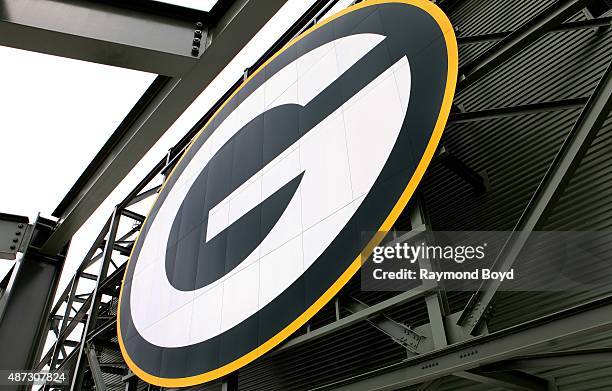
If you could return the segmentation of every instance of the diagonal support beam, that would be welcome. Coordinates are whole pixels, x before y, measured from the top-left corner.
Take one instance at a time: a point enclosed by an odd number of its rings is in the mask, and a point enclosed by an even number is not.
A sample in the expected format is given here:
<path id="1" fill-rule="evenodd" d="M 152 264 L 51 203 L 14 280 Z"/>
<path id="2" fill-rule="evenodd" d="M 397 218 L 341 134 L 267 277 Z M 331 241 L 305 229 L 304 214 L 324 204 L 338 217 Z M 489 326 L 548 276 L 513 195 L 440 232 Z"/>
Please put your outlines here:
<path id="1" fill-rule="evenodd" d="M 494 108 L 480 110 L 472 112 L 468 112 L 450 113 L 449 122 L 454 124 L 493 119 L 536 113 L 569 110 L 583 108 L 589 99 L 580 97 L 578 98 L 572 98 L 553 101 L 540 102 L 514 106 Z"/>
<path id="2" fill-rule="evenodd" d="M 481 368 L 484 371 L 492 371 L 546 367 L 559 367 L 573 365 L 580 365 L 592 363 L 603 363 L 607 362 L 612 363 L 612 348 L 600 348 L 598 349 L 584 349 L 534 354 L 520 357 L 491 364 Z"/>
<path id="3" fill-rule="evenodd" d="M 581 29 L 605 29 L 609 28 L 612 22 L 612 17 L 601 17 L 599 18 L 589 19 L 566 22 L 552 29 L 551 32 L 570 31 Z M 488 33 L 471 36 L 461 36 L 457 37 L 458 45 L 465 44 L 483 42 L 488 42 L 500 40 L 508 36 L 511 32 L 495 32 L 491 33 Z"/>
<path id="4" fill-rule="evenodd" d="M 477 370 L 471 370 L 458 373 L 454 375 L 466 379 L 492 387 L 499 387 L 507 390 L 522 391 L 553 391 L 556 389 L 554 382 L 525 372 L 515 370 L 487 373 Z"/>
<path id="5" fill-rule="evenodd" d="M 435 391 L 439 388 L 443 381 L 443 378 L 439 378 L 434 380 L 433 380 L 422 383 L 417 389 L 417 391 Z"/>
<path id="6" fill-rule="evenodd" d="M 178 76 L 184 74 L 196 64 L 197 59 L 191 55 L 192 41 L 194 37 L 195 23 L 202 17 L 194 12 L 190 15 L 169 15 L 170 7 L 152 3 L 146 7 L 129 7 L 108 2 L 85 0 L 78 1 L 52 0 L 3 0 L 0 5 L 0 45 L 64 57 L 170 76 Z"/>
<path id="7" fill-rule="evenodd" d="M 131 219 L 141 223 L 144 222 L 145 218 L 145 216 L 127 209 L 123 209 L 122 212 L 123 215 Z"/>
<path id="8" fill-rule="evenodd" d="M 363 310 L 342 318 L 332 323 L 316 329 L 306 334 L 295 337 L 290 339 L 274 351 L 268 354 L 268 356 L 294 347 L 300 346 L 330 334 L 344 329 L 358 322 L 363 321 L 382 312 L 393 308 L 404 303 L 417 298 L 422 297 L 429 293 L 432 288 L 420 286 L 411 290 L 399 294 L 380 303 L 370 306 Z"/>
<path id="9" fill-rule="evenodd" d="M 145 191 L 137 195 L 132 199 L 128 202 L 126 206 L 130 206 L 139 202 L 156 194 L 161 190 L 161 185 L 158 185 L 151 189 Z"/>
<path id="10" fill-rule="evenodd" d="M 612 62 L 611 62 L 565 140 L 513 230 L 515 234 L 510 237 L 500 252 L 493 267 L 498 271 L 509 271 L 529 238 L 531 231 L 537 230 L 542 227 L 573 175 L 612 108 Z M 501 281 L 490 281 L 483 284 L 476 293 L 472 296 L 459 319 L 458 324 L 466 327 L 468 333 L 473 335 L 477 334 L 484 321 L 484 316 L 501 284 Z"/>
<path id="11" fill-rule="evenodd" d="M 586 6 L 591 0 L 559 0 L 542 11 L 481 55 L 461 67 L 459 74 L 463 75 L 458 84 L 458 90 L 463 90 L 479 80 L 488 73 L 533 43 L 543 35 L 557 27 L 562 23 Z"/>

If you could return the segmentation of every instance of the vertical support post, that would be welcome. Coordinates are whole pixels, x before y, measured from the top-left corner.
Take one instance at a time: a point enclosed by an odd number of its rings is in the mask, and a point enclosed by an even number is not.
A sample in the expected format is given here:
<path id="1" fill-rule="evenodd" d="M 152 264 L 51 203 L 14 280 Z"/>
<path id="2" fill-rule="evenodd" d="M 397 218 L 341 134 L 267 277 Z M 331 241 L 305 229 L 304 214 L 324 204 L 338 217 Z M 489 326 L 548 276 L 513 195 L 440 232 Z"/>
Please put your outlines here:
<path id="1" fill-rule="evenodd" d="M 235 372 L 233 373 L 232 373 L 222 380 L 221 385 L 221 390 L 224 391 L 237 391 L 238 389 L 238 380 L 237 373 Z"/>
<path id="2" fill-rule="evenodd" d="M 122 377 L 122 379 L 125 383 L 125 391 L 137 391 L 138 387 L 138 379 L 132 371 L 130 370 L 126 376 Z"/>
<path id="3" fill-rule="evenodd" d="M 432 337 L 434 348 L 437 349 L 444 347 L 448 344 L 444 323 L 443 309 L 439 292 L 431 295 L 426 296 L 425 299 L 431 326 Z"/>
<path id="4" fill-rule="evenodd" d="M 95 328 L 97 322 L 98 310 L 101 300 L 101 294 L 98 290 L 101 282 L 106 278 L 110 262 L 121 216 L 121 209 L 117 206 L 113 212 L 111 219 L 111 223 L 106 243 L 103 251 L 103 255 L 95 287 L 92 293 L 91 305 L 89 310 L 89 314 L 80 343 L 77 349 L 79 349 L 73 375 L 70 391 L 80 391 L 82 386 L 84 368 L 84 354 L 89 333 Z"/>
<path id="5" fill-rule="evenodd" d="M 19 268 L 15 267 L 13 275 L 9 283 L 10 295 L 5 292 L 4 314 L 0 322 L 0 345 L 2 352 L 10 352 L 10 354 L 0 354 L 0 368 L 4 369 L 25 370 L 30 370 L 35 367 L 48 332 L 50 319 L 48 315 L 52 307 L 54 297 L 64 263 L 66 247 L 62 249 L 61 253 L 50 257 L 42 254 L 38 251 L 41 240 L 45 240 L 50 236 L 54 222 L 39 217 L 30 228 L 27 235 L 23 240 L 23 252 L 19 258 Z M 7 386 L 6 390 L 21 390 L 27 388 L 23 386 L 11 387 Z"/>
<path id="6" fill-rule="evenodd" d="M 20 270 L 23 259 L 23 255 L 18 255 L 15 263 L 10 273 L 11 274 L 5 289 L 0 295 L 0 324 L 1 324 L 8 302 L 10 296 L 14 286 L 16 278 L 19 274 L 19 270 Z"/>
<path id="7" fill-rule="evenodd" d="M 138 382 L 137 379 L 133 378 L 132 378 L 127 381 L 126 380 L 126 384 L 125 391 L 136 391 Z"/>
<path id="8" fill-rule="evenodd" d="M 335 313 L 336 321 L 340 320 L 340 311 L 339 300 L 339 296 L 338 298 L 337 294 L 334 300 Z"/>
<path id="9" fill-rule="evenodd" d="M 449 310 L 445 292 L 438 290 L 433 293 L 425 296 L 425 300 L 428 312 L 431 328 L 433 344 L 436 349 L 446 346 L 448 342 L 446 334 L 444 318 L 449 312 Z M 422 197 L 418 197 L 412 206 L 410 213 L 411 224 L 413 230 L 424 230 L 431 231 L 431 226 L 427 220 Z M 425 269 L 432 270 L 432 266 L 430 261 L 419 257 L 419 266 Z"/>

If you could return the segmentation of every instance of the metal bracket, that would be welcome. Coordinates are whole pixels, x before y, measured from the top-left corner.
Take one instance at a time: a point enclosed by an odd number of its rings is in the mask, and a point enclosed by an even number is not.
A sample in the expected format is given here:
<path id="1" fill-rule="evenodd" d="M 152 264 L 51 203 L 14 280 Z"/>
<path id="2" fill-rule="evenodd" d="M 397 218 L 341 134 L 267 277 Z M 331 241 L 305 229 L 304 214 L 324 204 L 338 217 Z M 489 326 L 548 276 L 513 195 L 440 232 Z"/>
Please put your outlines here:
<path id="1" fill-rule="evenodd" d="M 396 321 L 384 314 L 378 314 L 366 319 L 370 324 L 390 337 L 396 342 L 404 347 L 409 351 L 415 354 L 419 354 L 420 352 L 419 348 L 422 342 L 425 338 L 408 326 L 402 323 Z M 355 313 L 362 311 L 368 308 L 368 305 L 352 297 L 347 297 L 347 300 L 343 300 L 343 303 L 348 311 Z"/>
<path id="2" fill-rule="evenodd" d="M 0 213 L 0 259 L 15 260 L 18 252 L 24 252 L 27 243 L 24 239 L 32 229 L 32 228 L 27 217 L 9 214 Z"/>
<path id="3" fill-rule="evenodd" d="M 130 369 L 127 374 L 120 379 L 125 383 L 125 391 L 136 391 L 138 387 L 138 378 Z"/>
<path id="4" fill-rule="evenodd" d="M 199 57 L 200 49 L 206 49 L 208 45 L 209 41 L 209 35 L 208 28 L 201 22 L 196 22 L 195 26 L 192 43 L 191 54 L 194 57 Z"/>
<path id="5" fill-rule="evenodd" d="M 489 180 L 486 171 L 479 172 L 471 168 L 471 167 L 449 151 L 447 147 L 441 146 L 438 150 L 436 158 L 446 167 L 470 185 L 478 196 L 485 193 L 489 190 Z"/>

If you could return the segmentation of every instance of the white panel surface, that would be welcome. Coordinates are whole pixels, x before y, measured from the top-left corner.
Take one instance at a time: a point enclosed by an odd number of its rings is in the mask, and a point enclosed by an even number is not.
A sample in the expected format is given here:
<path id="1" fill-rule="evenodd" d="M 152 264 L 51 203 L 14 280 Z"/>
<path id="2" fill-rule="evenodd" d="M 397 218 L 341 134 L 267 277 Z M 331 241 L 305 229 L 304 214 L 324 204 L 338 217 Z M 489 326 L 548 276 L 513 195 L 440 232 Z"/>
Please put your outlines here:
<path id="1" fill-rule="evenodd" d="M 228 226 L 232 224 L 262 202 L 262 176 L 259 172 L 255 177 L 245 183 L 244 188 L 240 189 L 235 196 L 230 198 L 229 207 L 229 219 Z"/>
<path id="2" fill-rule="evenodd" d="M 329 42 L 302 56 L 296 61 L 297 68 L 298 74 L 298 78 L 302 78 L 323 58 L 330 54 L 330 53 L 335 47 L 335 42 Z"/>
<path id="3" fill-rule="evenodd" d="M 190 341 L 203 341 L 207 339 L 209 335 L 218 335 L 221 331 L 221 309 L 223 306 L 223 285 L 219 284 L 196 297 L 193 302 L 193 311 L 191 319 L 191 328 Z M 209 311 L 202 311 L 201 308 L 207 308 Z"/>
<path id="4" fill-rule="evenodd" d="M 294 145 L 281 154 L 263 170 L 262 197 L 266 199 L 279 189 L 282 185 L 287 183 L 304 170 L 301 169 L 300 156 L 300 152 L 299 145 Z"/>
<path id="5" fill-rule="evenodd" d="M 353 200 L 350 179 L 350 174 L 346 144 L 346 134 L 341 110 L 337 110 L 328 117 L 303 137 L 300 143 L 300 159 L 305 172 L 301 187 L 302 193 L 302 204 L 303 226 L 307 229 L 348 204 Z"/>
<path id="6" fill-rule="evenodd" d="M 393 67 L 392 67 L 396 81 L 397 88 L 400 99 L 403 112 L 406 114 L 410 92 L 411 82 L 410 71 L 410 67 L 407 60 L 396 63 Z"/>
<path id="7" fill-rule="evenodd" d="M 307 269 L 328 246 L 335 236 L 338 231 L 338 227 L 343 227 L 354 213 L 358 205 L 350 203 L 305 231 L 303 235 L 304 259 L 304 269 Z"/>
<path id="8" fill-rule="evenodd" d="M 190 341 L 201 341 L 207 339 L 207 336 L 219 334 L 221 329 L 221 314 L 223 302 L 223 285 L 219 284 L 204 293 L 195 297 L 193 304 L 193 310 L 191 321 Z M 208 311 L 199 310 L 204 308 L 208 309 Z"/>
<path id="9" fill-rule="evenodd" d="M 141 321 L 143 327 L 148 327 L 156 321 L 162 318 L 160 317 L 154 319 L 153 313 L 156 312 L 149 309 L 155 308 L 155 304 L 151 300 L 152 295 L 148 294 L 146 295 L 142 294 L 131 298 L 131 308 L 132 316 L 138 317 Z M 133 283 L 139 285 L 137 289 L 143 292 L 151 292 L 153 288 L 152 285 L 154 279 L 151 274 L 155 268 L 151 266 L 139 270 L 139 274 L 134 276 Z M 160 314 L 154 314 L 158 316 Z"/>
<path id="10" fill-rule="evenodd" d="M 156 333 L 158 339 L 160 339 L 164 345 L 168 345 L 172 344 L 178 346 L 185 346 L 190 344 L 190 333 L 182 333 L 179 335 L 175 335 L 175 333 L 171 332 L 173 326 L 178 323 L 184 324 L 186 328 L 191 328 L 191 321 L 193 310 L 193 301 L 190 301 L 179 308 L 172 311 L 169 315 L 150 327 L 151 332 Z"/>
<path id="11" fill-rule="evenodd" d="M 354 64 L 363 57 L 363 50 L 361 46 L 355 44 L 349 40 L 339 40 L 335 42 L 337 60 L 339 69 L 338 70 L 340 74 L 345 72 Z M 361 39 L 367 40 L 369 46 L 374 47 L 385 39 L 384 36 L 376 34 L 360 34 Z"/>
<path id="12" fill-rule="evenodd" d="M 266 304 L 270 302 L 288 287 L 287 281 L 295 281 L 303 272 L 303 261 L 302 238 L 301 234 L 260 259 L 260 282 L 259 303 Z"/>
<path id="13" fill-rule="evenodd" d="M 279 219 L 275 225 L 283 229 L 276 229 L 274 235 L 270 235 L 264 240 L 260 246 L 262 257 L 268 254 L 278 248 L 285 243 L 303 232 L 302 217 L 302 212 L 301 208 L 302 202 L 301 191 L 299 187 L 294 196 L 288 205 L 286 211 Z"/>
<path id="14" fill-rule="evenodd" d="M 223 301 L 221 321 L 221 332 L 228 330 L 245 319 L 243 314 L 253 314 L 259 309 L 259 282 L 260 268 L 259 261 L 235 274 L 232 278 L 226 280 L 223 285 Z"/>
<path id="15" fill-rule="evenodd" d="M 218 204 L 212 209 L 209 212 L 207 229 L 206 236 L 206 241 L 209 241 L 213 238 L 220 232 L 229 226 L 229 221 L 230 201 L 231 200 L 227 199 L 222 202 Z"/>
<path id="16" fill-rule="evenodd" d="M 277 73 L 278 77 L 272 77 L 269 82 L 266 83 L 264 89 L 263 87 L 265 98 L 265 106 L 268 107 L 291 86 L 297 83 L 298 77 L 297 62 L 293 62 L 286 66 L 281 72 Z"/>
<path id="17" fill-rule="evenodd" d="M 386 161 L 394 145 L 394 141 L 397 135 L 395 128 L 397 123 L 403 120 L 405 111 L 401 104 L 397 90 L 394 74 L 390 68 L 374 81 L 375 86 L 355 101 L 347 102 L 344 112 L 344 118 L 347 134 L 347 144 L 353 194 L 353 198 L 366 194 L 371 187 L 370 177 L 378 175 L 380 165 Z M 408 66 L 405 58 L 401 60 Z M 372 113 L 380 113 L 380 115 L 372 115 Z"/>
<path id="18" fill-rule="evenodd" d="M 310 101 L 322 91 L 327 86 L 337 79 L 339 74 L 336 56 L 335 47 L 331 46 L 330 50 L 309 69 L 301 75 L 298 80 L 298 99 L 300 103 Z M 333 41 L 332 43 L 326 45 L 333 45 Z"/>
<path id="19" fill-rule="evenodd" d="M 296 81 L 286 89 L 272 102 L 266 106 L 266 110 L 272 107 L 277 107 L 286 104 L 295 104 L 298 100 L 298 85 Z M 265 122 L 265 117 L 264 120 Z"/>

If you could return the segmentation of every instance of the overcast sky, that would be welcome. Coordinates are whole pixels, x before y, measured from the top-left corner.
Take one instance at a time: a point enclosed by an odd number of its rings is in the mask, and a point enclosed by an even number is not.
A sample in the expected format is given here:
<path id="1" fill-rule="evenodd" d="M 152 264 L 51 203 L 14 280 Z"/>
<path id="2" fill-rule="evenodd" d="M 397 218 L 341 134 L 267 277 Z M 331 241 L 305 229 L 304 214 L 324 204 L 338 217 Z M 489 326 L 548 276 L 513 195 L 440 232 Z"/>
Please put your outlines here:
<path id="1" fill-rule="evenodd" d="M 24 51 L 0 46 L 0 114 L 2 129 L 2 144 L 0 160 L 5 185 L 0 192 L 0 212 L 26 215 L 33 219 L 38 213 L 49 218 L 51 213 L 113 131 L 156 76 L 151 74 Z M 245 47 L 173 125 L 77 233 L 73 239 L 60 284 L 59 293 L 63 290 L 114 207 L 192 126 L 240 76 L 245 68 L 252 64 L 313 4 L 315 0 L 290 0 Z M 0 260 L 0 279 L 13 263 Z M 345 7 L 351 1 L 340 1 L 332 12 Z M 177 2 L 188 0 L 171 0 Z"/>

